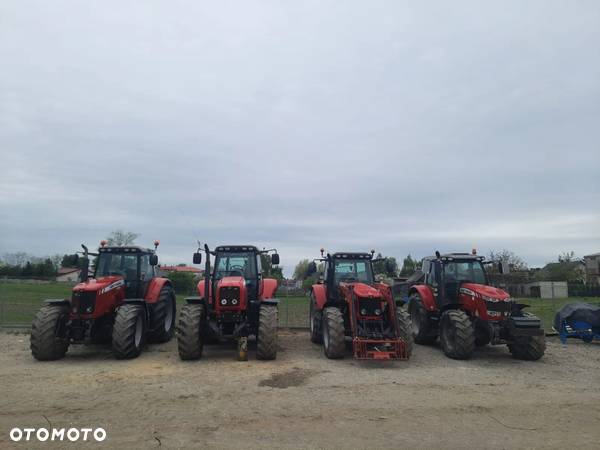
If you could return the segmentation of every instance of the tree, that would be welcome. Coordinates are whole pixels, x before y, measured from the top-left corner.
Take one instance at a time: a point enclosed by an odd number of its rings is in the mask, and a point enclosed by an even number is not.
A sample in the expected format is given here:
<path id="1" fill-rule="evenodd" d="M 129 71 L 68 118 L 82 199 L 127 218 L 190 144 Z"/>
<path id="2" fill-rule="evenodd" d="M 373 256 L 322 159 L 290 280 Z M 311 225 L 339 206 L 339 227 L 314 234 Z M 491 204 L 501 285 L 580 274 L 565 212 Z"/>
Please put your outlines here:
<path id="1" fill-rule="evenodd" d="M 61 266 L 62 267 L 78 267 L 79 263 L 79 256 L 76 252 L 75 254 L 66 254 L 62 257 Z"/>
<path id="2" fill-rule="evenodd" d="M 575 253 L 571 251 L 560 254 L 557 259 L 559 261 L 546 264 L 536 275 L 536 279 L 543 281 L 564 281 L 578 283 L 584 282 L 585 278 L 585 270 L 582 262 L 575 258 Z"/>
<path id="3" fill-rule="evenodd" d="M 174 289 L 177 294 L 191 295 L 196 293 L 196 288 L 197 282 L 195 276 L 195 274 L 187 272 L 169 272 L 168 277 L 172 283 Z"/>
<path id="4" fill-rule="evenodd" d="M 296 266 L 294 270 L 293 278 L 297 280 L 303 280 L 307 278 L 307 273 L 310 262 L 308 259 L 304 259 L 300 261 L 299 261 Z"/>
<path id="5" fill-rule="evenodd" d="M 124 246 L 133 245 L 135 240 L 139 237 L 139 234 L 127 231 L 125 231 L 118 229 L 120 230 L 113 230 L 107 238 L 107 244 L 110 246 Z"/>
<path id="6" fill-rule="evenodd" d="M 404 257 L 402 268 L 400 272 L 400 276 L 403 277 L 409 277 L 415 273 L 419 266 L 419 262 L 418 261 L 413 259 L 409 253 L 405 259 Z"/>
<path id="7" fill-rule="evenodd" d="M 488 260 L 493 261 L 501 261 L 503 265 L 507 265 L 510 269 L 510 271 L 522 272 L 528 270 L 528 266 L 524 260 L 513 252 L 506 249 L 503 249 L 499 251 L 490 251 L 487 257 Z M 487 271 L 493 273 L 498 272 L 497 266 L 493 265 Z"/>
<path id="8" fill-rule="evenodd" d="M 373 265 L 374 274 L 380 274 L 385 275 L 391 277 L 395 277 L 397 273 L 398 269 L 398 265 L 396 259 L 393 257 L 385 257 L 379 252 Z"/>
<path id="9" fill-rule="evenodd" d="M 282 267 L 275 267 L 272 265 L 271 258 L 269 254 L 260 254 L 261 264 L 265 277 L 269 277 L 277 279 L 278 281 L 282 281 L 284 279 L 282 269 Z"/>

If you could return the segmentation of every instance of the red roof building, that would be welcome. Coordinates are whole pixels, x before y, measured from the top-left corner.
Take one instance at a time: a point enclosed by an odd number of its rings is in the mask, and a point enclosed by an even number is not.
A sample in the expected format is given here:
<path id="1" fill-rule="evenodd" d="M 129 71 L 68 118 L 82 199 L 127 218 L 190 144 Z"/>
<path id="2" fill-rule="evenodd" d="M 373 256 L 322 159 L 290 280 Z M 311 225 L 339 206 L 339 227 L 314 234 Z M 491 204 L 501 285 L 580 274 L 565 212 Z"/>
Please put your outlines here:
<path id="1" fill-rule="evenodd" d="M 188 266 L 172 266 L 162 265 L 164 266 L 160 266 L 160 269 L 166 272 L 183 272 L 188 273 L 201 274 L 202 270 L 194 267 Z"/>

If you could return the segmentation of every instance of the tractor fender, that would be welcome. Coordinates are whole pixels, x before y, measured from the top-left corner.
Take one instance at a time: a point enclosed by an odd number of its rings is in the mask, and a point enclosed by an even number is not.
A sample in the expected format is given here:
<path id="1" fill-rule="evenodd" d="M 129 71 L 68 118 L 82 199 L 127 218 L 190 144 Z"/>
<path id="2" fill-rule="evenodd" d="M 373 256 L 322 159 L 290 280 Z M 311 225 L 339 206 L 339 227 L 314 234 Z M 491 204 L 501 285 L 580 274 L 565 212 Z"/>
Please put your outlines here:
<path id="1" fill-rule="evenodd" d="M 432 289 L 426 285 L 415 285 L 410 288 L 409 293 L 409 297 L 413 293 L 418 293 L 421 298 L 423 306 L 427 311 L 434 311 L 436 308 L 436 304 Z"/>
<path id="2" fill-rule="evenodd" d="M 270 278 L 266 278 L 261 281 L 262 285 L 262 292 L 261 299 L 268 299 L 272 298 L 275 294 L 278 288 L 277 281 L 278 280 Z"/>
<path id="3" fill-rule="evenodd" d="M 389 302 L 393 302 L 394 300 L 392 291 L 391 286 L 386 283 L 380 282 L 378 282 L 373 285 L 381 294 L 385 300 Z"/>
<path id="4" fill-rule="evenodd" d="M 171 286 L 171 282 L 166 278 L 156 277 L 151 280 L 148 287 L 145 297 L 145 301 L 150 304 L 153 304 L 157 302 L 159 297 L 160 293 L 164 286 Z"/>
<path id="5" fill-rule="evenodd" d="M 197 297 L 187 297 L 183 300 L 188 304 L 205 304 L 205 302 L 204 297 L 199 297 L 195 296 Z"/>
<path id="6" fill-rule="evenodd" d="M 68 306 L 71 304 L 70 300 L 66 299 L 46 299 L 42 302 L 48 305 L 55 306 L 61 306 L 63 305 Z"/>
<path id="7" fill-rule="evenodd" d="M 198 283 L 197 285 L 197 289 L 199 297 L 204 298 L 206 297 L 205 288 L 205 279 L 201 279 Z M 212 292 L 212 283 L 209 283 L 209 294 L 213 293 Z"/>
<path id="8" fill-rule="evenodd" d="M 326 287 L 324 284 L 316 284 L 311 287 L 313 297 L 315 301 L 315 310 L 321 311 L 325 307 L 327 302 Z"/>
<path id="9" fill-rule="evenodd" d="M 267 299 L 263 299 L 261 300 L 261 304 L 273 306 L 277 306 L 280 302 L 280 300 L 275 298 L 269 298 Z"/>

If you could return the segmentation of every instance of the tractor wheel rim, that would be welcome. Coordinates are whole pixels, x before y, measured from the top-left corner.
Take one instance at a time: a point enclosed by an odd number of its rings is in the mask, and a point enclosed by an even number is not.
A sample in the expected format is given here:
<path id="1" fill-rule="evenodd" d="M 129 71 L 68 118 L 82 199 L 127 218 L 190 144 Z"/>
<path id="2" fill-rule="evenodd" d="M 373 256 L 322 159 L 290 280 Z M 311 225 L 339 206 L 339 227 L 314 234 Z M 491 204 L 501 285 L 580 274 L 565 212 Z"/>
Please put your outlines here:
<path id="1" fill-rule="evenodd" d="M 173 307 L 172 300 L 168 300 L 170 301 L 167 301 L 167 308 L 164 326 L 166 332 L 170 331 L 173 321 Z"/>
<path id="2" fill-rule="evenodd" d="M 135 347 L 137 348 L 140 346 L 143 332 L 143 319 L 141 314 L 139 314 L 136 321 L 135 338 Z"/>

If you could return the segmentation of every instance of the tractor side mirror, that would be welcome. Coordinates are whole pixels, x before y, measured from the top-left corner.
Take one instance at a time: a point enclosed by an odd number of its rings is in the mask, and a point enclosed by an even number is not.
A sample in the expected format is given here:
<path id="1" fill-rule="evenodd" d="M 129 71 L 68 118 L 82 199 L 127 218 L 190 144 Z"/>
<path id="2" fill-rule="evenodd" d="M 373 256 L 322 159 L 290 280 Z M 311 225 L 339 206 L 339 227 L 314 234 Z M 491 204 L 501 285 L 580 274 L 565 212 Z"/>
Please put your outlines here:
<path id="1" fill-rule="evenodd" d="M 279 254 L 275 253 L 271 255 L 271 263 L 274 265 L 278 265 L 280 262 Z"/>
<path id="2" fill-rule="evenodd" d="M 498 267 L 500 274 L 506 274 L 510 273 L 509 265 L 506 262 L 506 264 L 501 261 L 498 262 Z"/>
<path id="3" fill-rule="evenodd" d="M 158 256 L 155 254 L 151 254 L 149 258 L 149 262 L 151 266 L 156 266 L 158 263 Z"/>
<path id="4" fill-rule="evenodd" d="M 193 264 L 201 264 L 202 260 L 202 254 L 199 252 L 197 252 L 193 254 Z"/>
<path id="5" fill-rule="evenodd" d="M 313 261 L 308 264 L 306 272 L 306 277 L 308 277 L 312 275 L 317 272 L 317 266 L 315 262 Z"/>

